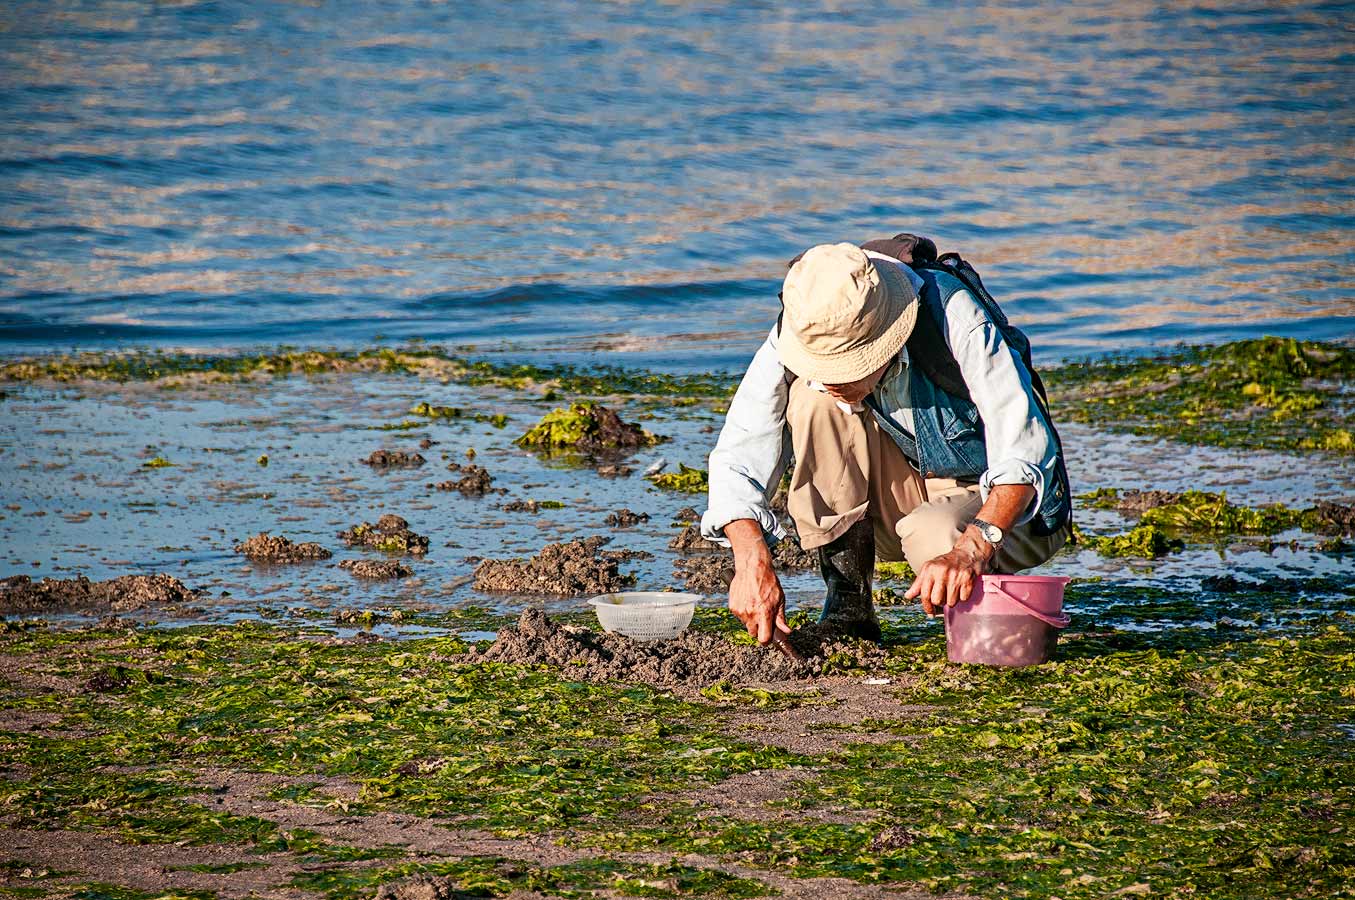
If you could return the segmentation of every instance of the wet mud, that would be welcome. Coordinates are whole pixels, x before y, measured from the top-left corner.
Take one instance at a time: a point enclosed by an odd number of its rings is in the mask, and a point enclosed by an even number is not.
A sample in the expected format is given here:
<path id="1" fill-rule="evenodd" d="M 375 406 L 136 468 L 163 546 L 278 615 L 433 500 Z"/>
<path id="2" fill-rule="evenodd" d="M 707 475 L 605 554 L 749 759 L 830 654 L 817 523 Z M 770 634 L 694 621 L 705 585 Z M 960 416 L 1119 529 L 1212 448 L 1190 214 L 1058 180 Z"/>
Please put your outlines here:
<path id="1" fill-rule="evenodd" d="M 470 652 L 475 659 L 522 665 L 547 665 L 565 668 L 570 678 L 594 683 L 621 681 L 647 684 L 666 689 L 699 689 L 722 681 L 733 683 L 759 683 L 808 680 L 819 677 L 839 666 L 870 670 L 882 665 L 886 654 L 877 646 L 844 637 L 823 626 L 813 625 L 796 630 L 787 639 L 802 659 L 793 659 L 775 648 L 733 644 L 721 634 L 689 630 L 672 641 L 641 642 L 619 635 L 558 623 L 536 608 L 523 611 L 516 626 L 502 630 L 493 645 Z"/>
<path id="2" fill-rule="evenodd" d="M 688 525 L 669 542 L 669 549 L 699 554 L 674 560 L 674 576 L 682 580 L 686 590 L 709 595 L 724 593 L 733 577 L 735 569 L 732 553 L 729 549 L 703 538 L 698 525 Z M 780 572 L 793 572 L 814 568 L 817 564 L 817 552 L 802 549 L 796 536 L 792 532 L 771 549 L 774 568 Z"/>
<path id="3" fill-rule="evenodd" d="M 284 564 L 327 559 L 331 557 L 333 553 L 314 542 L 295 543 L 285 536 L 262 532 L 234 545 L 234 552 L 244 556 L 252 562 L 267 564 Z"/>
<path id="4" fill-rule="evenodd" d="M 37 613 L 59 610 L 63 611 L 120 612 L 138 610 L 152 605 L 181 604 L 195 599 L 198 594 L 168 574 L 123 576 L 103 581 L 92 581 L 83 576 L 72 579 L 45 578 L 36 582 L 24 574 L 0 580 L 0 614 L 23 613 Z"/>
<path id="5" fill-rule="evenodd" d="M 687 506 L 678 510 L 674 516 L 674 520 L 680 522 L 698 522 L 700 518 L 700 513 L 693 507 Z"/>
<path id="6" fill-rule="evenodd" d="M 493 477 L 485 467 L 471 463 L 465 464 L 452 463 L 447 466 L 449 471 L 460 474 L 461 478 L 440 482 L 431 486 L 440 491 L 456 491 L 466 496 L 482 496 L 489 492 L 497 490 L 492 487 Z M 497 489 L 500 494 L 507 492 L 502 489 Z"/>
<path id="7" fill-rule="evenodd" d="M 624 550 L 612 551 L 602 549 L 609 539 L 600 535 L 587 538 L 547 545 L 536 556 L 529 559 L 516 558 L 507 560 L 485 559 L 479 562 L 474 571 L 474 585 L 477 590 L 492 592 L 534 595 L 577 596 L 617 592 L 633 584 L 635 577 L 620 573 L 619 564 L 632 559 L 649 558 L 643 551 Z"/>
<path id="8" fill-rule="evenodd" d="M 650 519 L 650 515 L 646 513 L 637 513 L 627 508 L 622 508 L 611 513 L 606 517 L 605 524 L 612 527 L 630 527 Z"/>
<path id="9" fill-rule="evenodd" d="M 427 553 L 430 539 L 411 530 L 406 520 L 398 515 L 387 514 L 380 517 L 375 525 L 363 522 L 348 530 L 339 532 L 338 537 L 351 547 L 364 546 L 390 553 L 421 555 Z"/>
<path id="10" fill-rule="evenodd" d="M 355 577 L 371 580 L 390 580 L 411 577 L 414 573 L 410 567 L 396 560 L 345 560 L 339 563 L 339 567 L 348 571 Z"/>
<path id="11" fill-rule="evenodd" d="M 418 467 L 426 464 L 426 458 L 421 454 L 416 452 L 396 451 L 384 449 L 379 449 L 371 453 L 366 459 L 362 460 L 363 463 L 376 469 Z"/>
<path id="12" fill-rule="evenodd" d="M 609 463 L 600 465 L 597 467 L 596 471 L 599 476 L 605 478 L 618 478 L 630 476 L 634 471 L 633 467 L 620 464 Z"/>
<path id="13" fill-rule="evenodd" d="M 720 545 L 704 538 L 699 527 L 693 524 L 682 529 L 667 545 L 671 549 L 683 551 L 696 550 L 714 552 L 722 551 L 724 548 Z"/>
<path id="14" fill-rule="evenodd" d="M 1129 513 L 1142 513 L 1152 509 L 1180 502 L 1183 494 L 1178 492 L 1158 490 L 1128 490 L 1121 494 L 1115 506 L 1118 511 Z"/>

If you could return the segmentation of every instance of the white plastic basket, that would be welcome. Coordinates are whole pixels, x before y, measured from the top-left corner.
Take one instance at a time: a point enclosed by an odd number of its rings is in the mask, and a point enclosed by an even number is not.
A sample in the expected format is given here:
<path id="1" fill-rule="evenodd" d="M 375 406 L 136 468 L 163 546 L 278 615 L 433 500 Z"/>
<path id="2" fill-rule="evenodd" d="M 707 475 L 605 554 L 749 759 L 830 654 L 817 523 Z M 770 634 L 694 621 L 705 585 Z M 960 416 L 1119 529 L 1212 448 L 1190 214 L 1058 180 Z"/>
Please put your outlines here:
<path id="1" fill-rule="evenodd" d="M 621 592 L 594 597 L 586 601 L 595 609 L 600 625 L 605 631 L 618 633 L 637 640 L 667 640 L 677 638 L 689 625 L 701 596 L 696 594 L 665 592 Z"/>

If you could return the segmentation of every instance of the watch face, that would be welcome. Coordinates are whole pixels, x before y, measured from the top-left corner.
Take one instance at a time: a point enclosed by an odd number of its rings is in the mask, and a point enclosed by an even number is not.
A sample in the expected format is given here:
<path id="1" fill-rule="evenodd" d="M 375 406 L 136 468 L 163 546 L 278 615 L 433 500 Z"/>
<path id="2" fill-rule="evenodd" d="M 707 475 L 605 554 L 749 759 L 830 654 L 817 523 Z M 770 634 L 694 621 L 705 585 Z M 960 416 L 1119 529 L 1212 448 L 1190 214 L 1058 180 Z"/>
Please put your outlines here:
<path id="1" fill-rule="evenodd" d="M 1003 538 L 1003 533 L 1001 529 L 996 526 L 989 523 L 983 523 L 978 525 L 982 535 L 989 543 L 996 544 L 1000 543 Z"/>

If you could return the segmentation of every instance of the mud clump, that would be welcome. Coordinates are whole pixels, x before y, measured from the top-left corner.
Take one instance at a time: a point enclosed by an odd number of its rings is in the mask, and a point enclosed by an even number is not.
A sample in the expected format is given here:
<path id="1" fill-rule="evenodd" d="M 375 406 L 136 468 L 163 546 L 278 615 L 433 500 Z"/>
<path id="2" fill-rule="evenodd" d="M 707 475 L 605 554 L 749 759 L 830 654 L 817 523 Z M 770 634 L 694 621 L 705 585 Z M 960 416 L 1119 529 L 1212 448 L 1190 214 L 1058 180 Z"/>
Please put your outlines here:
<path id="1" fill-rule="evenodd" d="M 1142 513 L 1155 508 L 1176 504 L 1181 501 L 1183 494 L 1176 492 L 1156 490 L 1127 490 L 1122 493 L 1115 503 L 1114 508 L 1122 512 L 1131 513 Z"/>
<path id="2" fill-rule="evenodd" d="M 682 580 L 686 590 L 707 595 L 716 595 L 725 593 L 736 572 L 732 551 L 702 537 L 698 526 L 688 525 L 668 544 L 671 549 L 698 554 L 674 560 L 674 576 Z M 796 536 L 791 533 L 771 549 L 773 567 L 778 571 L 793 571 L 816 567 L 818 561 L 817 552 L 802 549 Z"/>
<path id="3" fill-rule="evenodd" d="M 525 609 L 516 626 L 501 630 L 496 641 L 484 650 L 473 649 L 468 653 L 478 659 L 520 665 L 549 665 L 564 668 L 569 678 L 596 683 L 615 681 L 642 683 L 668 689 L 699 689 L 719 682 L 746 683 L 812 679 L 842 669 L 876 669 L 883 663 L 886 654 L 877 646 L 839 635 L 822 626 L 812 625 L 794 631 L 787 640 L 802 659 L 792 659 L 773 648 L 734 644 L 718 633 L 689 630 L 672 641 L 639 642 L 623 636 L 575 626 L 563 626 L 549 619 L 540 609 Z"/>
<path id="4" fill-rule="evenodd" d="M 632 424 L 624 422 L 614 410 L 590 401 L 571 404 L 570 409 L 556 409 L 544 416 L 536 425 L 514 442 L 519 446 L 547 450 L 567 449 L 588 453 L 603 451 L 629 451 L 659 443 L 664 439 Z"/>
<path id="5" fill-rule="evenodd" d="M 466 496 L 482 496 L 488 492 L 495 490 L 491 486 L 494 479 L 489 473 L 486 468 L 475 464 L 464 464 L 452 463 L 447 466 L 450 471 L 462 474 L 461 478 L 437 483 L 431 486 L 440 491 L 457 491 Z M 501 494 L 507 491 L 500 490 Z"/>
<path id="6" fill-rule="evenodd" d="M 704 556 L 681 558 L 674 561 L 674 577 L 681 579 L 686 590 L 708 596 L 726 594 L 735 574 L 735 564 L 732 555 L 714 556 Z"/>
<path id="7" fill-rule="evenodd" d="M 337 534 L 348 546 L 365 546 L 390 553 L 420 555 L 427 553 L 430 539 L 411 531 L 406 520 L 399 516 L 391 514 L 382 515 L 375 525 L 363 522 Z"/>
<path id="8" fill-rule="evenodd" d="M 686 506 L 677 511 L 674 517 L 674 521 L 685 522 L 698 522 L 700 519 L 700 514 L 694 507 Z"/>
<path id="9" fill-rule="evenodd" d="M 43 579 L 35 584 L 28 575 L 20 575 L 0 580 L 0 614 L 24 613 L 54 610 L 88 610 L 96 612 L 138 610 L 150 605 L 181 604 L 194 599 L 198 594 L 172 576 L 165 574 L 123 576 L 96 583 L 83 576 L 72 579 Z"/>
<path id="10" fill-rule="evenodd" d="M 394 468 L 410 468 L 424 465 L 427 461 L 420 453 L 380 449 L 372 452 L 367 458 L 361 461 L 366 465 L 379 469 Z"/>
<path id="11" fill-rule="evenodd" d="M 775 546 L 772 551 L 773 558 L 776 568 L 784 570 L 798 570 L 816 567 L 818 560 L 817 550 L 804 550 L 801 546 L 797 535 L 789 535 Z"/>
<path id="12" fill-rule="evenodd" d="M 649 513 L 636 513 L 627 508 L 623 508 L 610 513 L 605 520 L 605 524 L 612 527 L 630 527 L 642 522 L 650 520 Z"/>
<path id="13" fill-rule="evenodd" d="M 355 577 L 372 580 L 390 580 L 410 577 L 414 574 L 411 568 L 396 560 L 344 560 L 339 563 L 340 568 L 347 570 Z"/>
<path id="14" fill-rule="evenodd" d="M 307 561 L 327 559 L 333 555 L 330 551 L 313 542 L 295 543 L 286 537 L 262 532 L 234 545 L 234 552 L 244 556 L 252 562 L 268 564 L 286 564 Z"/>
<path id="15" fill-rule="evenodd" d="M 1348 537 L 1355 536 L 1355 506 L 1349 506 L 1329 501 L 1319 500 L 1312 511 L 1318 521 L 1318 531 L 1322 533 L 1337 534 Z"/>
<path id="16" fill-rule="evenodd" d="M 716 552 L 723 550 L 722 546 L 703 537 L 700 528 L 695 525 L 689 525 L 684 528 L 669 542 L 668 548 L 683 551 L 698 550 Z"/>
<path id="17" fill-rule="evenodd" d="M 544 509 L 560 509 L 565 507 L 564 502 L 551 500 L 540 501 L 533 499 L 527 500 L 515 500 L 501 505 L 500 509 L 510 512 L 526 512 L 534 514 Z"/>
<path id="18" fill-rule="evenodd" d="M 621 590 L 633 583 L 634 576 L 620 574 L 619 564 L 630 559 L 643 558 L 649 555 L 638 551 L 608 551 L 600 549 L 609 539 L 600 535 L 587 538 L 547 545 L 536 556 L 529 559 L 516 558 L 507 560 L 484 559 L 479 562 L 474 571 L 474 588 L 481 591 L 526 594 L 546 594 L 564 596 L 610 593 Z"/>

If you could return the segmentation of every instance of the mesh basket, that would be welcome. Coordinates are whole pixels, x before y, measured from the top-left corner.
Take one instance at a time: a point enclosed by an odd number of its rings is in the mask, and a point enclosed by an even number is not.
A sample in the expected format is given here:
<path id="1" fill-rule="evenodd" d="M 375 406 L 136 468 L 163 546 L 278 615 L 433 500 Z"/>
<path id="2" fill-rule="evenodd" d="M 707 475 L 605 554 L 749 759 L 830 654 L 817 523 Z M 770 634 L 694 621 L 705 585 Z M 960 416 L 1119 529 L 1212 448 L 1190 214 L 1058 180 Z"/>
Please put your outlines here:
<path id="1" fill-rule="evenodd" d="M 676 638 L 687 628 L 694 614 L 696 603 L 701 599 L 701 595 L 669 592 L 622 592 L 594 597 L 587 601 L 595 609 L 600 625 L 605 631 L 618 633 L 637 640 L 667 640 Z"/>

